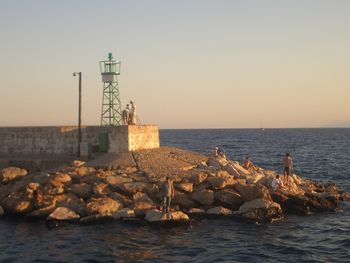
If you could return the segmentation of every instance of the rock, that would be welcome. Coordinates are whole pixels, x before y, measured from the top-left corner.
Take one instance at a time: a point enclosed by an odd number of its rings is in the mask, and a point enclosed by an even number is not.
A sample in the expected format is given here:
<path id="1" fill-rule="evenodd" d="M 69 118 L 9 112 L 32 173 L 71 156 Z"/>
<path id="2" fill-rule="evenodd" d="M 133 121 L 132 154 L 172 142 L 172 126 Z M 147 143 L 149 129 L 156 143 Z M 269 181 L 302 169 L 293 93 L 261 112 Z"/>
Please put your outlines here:
<path id="1" fill-rule="evenodd" d="M 109 194 L 110 192 L 111 194 L 111 190 L 109 189 L 109 185 L 105 183 L 96 183 L 95 185 L 94 183 L 93 190 L 94 196 L 99 197 L 101 197 Z"/>
<path id="2" fill-rule="evenodd" d="M 229 176 L 227 177 L 209 177 L 207 180 L 210 185 L 213 189 L 222 189 L 229 185 L 232 185 L 236 183 L 236 181 L 233 176 Z"/>
<path id="3" fill-rule="evenodd" d="M 212 215 L 216 215 L 227 216 L 232 215 L 232 211 L 231 210 L 221 206 L 217 206 L 219 207 L 215 207 L 207 210 L 206 213 Z"/>
<path id="4" fill-rule="evenodd" d="M 33 209 L 34 208 L 33 204 L 29 198 L 20 192 L 16 192 L 11 194 L 2 200 L 1 199 L 1 204 L 3 208 L 5 211 L 11 214 L 21 214 L 30 213 Z"/>
<path id="5" fill-rule="evenodd" d="M 75 195 L 84 199 L 85 199 L 89 198 L 92 194 L 92 188 L 89 184 L 83 183 L 79 183 L 81 184 L 74 184 L 69 187 L 67 191 Z"/>
<path id="6" fill-rule="evenodd" d="M 236 170 L 232 164 L 228 163 L 224 168 L 224 170 L 228 172 L 229 174 L 234 176 L 235 177 L 239 177 L 240 175 L 240 173 Z"/>
<path id="7" fill-rule="evenodd" d="M 2 207 L 0 205 L 0 218 L 4 215 L 4 211 Z"/>
<path id="8" fill-rule="evenodd" d="M 191 208 L 188 212 L 188 213 L 193 214 L 202 214 L 207 212 L 203 209 L 199 208 Z"/>
<path id="9" fill-rule="evenodd" d="M 100 224 L 108 222 L 113 220 L 112 215 L 110 214 L 94 214 L 92 215 L 91 215 L 84 217 L 80 219 L 80 223 L 83 224 L 87 225 L 92 224 Z"/>
<path id="10" fill-rule="evenodd" d="M 261 198 L 266 200 L 271 201 L 271 197 L 267 188 L 267 187 L 264 186 L 260 184 L 251 185 L 247 185 L 236 183 L 233 187 L 240 195 L 242 198 L 243 202 L 246 202 Z"/>
<path id="11" fill-rule="evenodd" d="M 174 187 L 179 190 L 186 192 L 193 192 L 193 183 L 177 183 L 179 184 L 174 184 Z"/>
<path id="12" fill-rule="evenodd" d="M 86 212 L 86 206 L 84 201 L 82 198 L 78 198 L 78 197 L 70 193 L 66 194 L 63 194 L 54 196 L 52 202 L 56 204 L 56 207 L 65 207 L 77 213 L 81 216 L 85 216 Z"/>
<path id="13" fill-rule="evenodd" d="M 238 193 L 231 189 L 223 189 L 225 190 L 221 190 L 214 193 L 215 201 L 225 206 L 225 207 L 229 207 L 230 209 L 237 210 L 243 203 L 243 201 L 241 197 Z"/>
<path id="14" fill-rule="evenodd" d="M 197 166 L 198 169 L 204 169 L 204 170 L 208 168 L 207 164 L 203 161 L 202 161 L 198 163 Z"/>
<path id="15" fill-rule="evenodd" d="M 27 171 L 24 169 L 23 169 L 16 167 L 8 167 L 3 169 L 2 170 L 1 176 L 1 180 L 3 183 L 7 183 L 19 178 L 23 177 L 27 175 Z"/>
<path id="16" fill-rule="evenodd" d="M 192 193 L 192 199 L 198 202 L 202 205 L 206 205 L 209 206 L 213 204 L 214 200 L 214 195 L 213 191 L 209 190 L 203 190 L 201 191 L 196 191 Z"/>
<path id="17" fill-rule="evenodd" d="M 78 160 L 74 160 L 73 162 L 73 166 L 76 167 L 80 167 L 86 164 L 84 163 L 86 162 Z"/>
<path id="18" fill-rule="evenodd" d="M 187 215 L 180 211 L 176 211 L 167 213 L 162 213 L 161 211 L 154 209 L 150 210 L 149 209 L 146 213 L 145 218 L 146 221 L 154 223 L 155 222 L 174 221 L 188 221 L 189 219 L 188 215 Z"/>
<path id="19" fill-rule="evenodd" d="M 58 207 L 48 216 L 47 220 L 49 221 L 53 220 L 58 221 L 72 221 L 77 220 L 81 217 L 73 211 L 65 207 Z"/>
<path id="20" fill-rule="evenodd" d="M 86 205 L 86 208 L 89 215 L 96 214 L 103 214 L 101 215 L 111 214 L 117 211 L 122 208 L 122 204 L 117 201 L 112 199 L 108 197 L 102 197 L 98 198 L 94 198 L 89 201 Z"/>
<path id="21" fill-rule="evenodd" d="M 112 215 L 113 219 L 118 219 L 116 220 L 130 218 L 135 218 L 135 214 L 134 210 L 128 208 L 124 208 L 118 211 L 113 213 Z"/>
<path id="22" fill-rule="evenodd" d="M 90 172 L 89 168 L 87 167 L 81 166 L 76 168 L 75 167 L 74 171 L 77 175 L 82 176 L 88 175 Z"/>
<path id="23" fill-rule="evenodd" d="M 67 174 L 59 173 L 58 174 L 51 176 L 50 181 L 49 183 L 54 186 L 67 185 L 71 183 L 72 181 L 71 177 Z"/>
<path id="24" fill-rule="evenodd" d="M 149 184 L 141 182 L 138 182 L 134 183 L 130 183 L 120 184 L 119 186 L 122 191 L 128 195 L 132 196 L 134 194 L 137 192 L 145 192 L 146 189 L 148 185 Z"/>
<path id="25" fill-rule="evenodd" d="M 150 210 L 150 209 L 154 208 L 154 204 L 146 202 L 138 202 L 134 203 L 133 209 L 137 217 L 141 217 L 145 216 L 146 211 Z"/>
<path id="26" fill-rule="evenodd" d="M 280 205 L 277 203 L 263 199 L 256 199 L 251 201 L 250 201 L 243 204 L 235 214 L 245 220 L 252 221 L 259 223 L 263 223 L 272 222 L 279 219 L 283 218 L 283 213 Z"/>
<path id="27" fill-rule="evenodd" d="M 189 198 L 187 194 L 176 191 L 175 190 L 175 194 L 173 199 L 172 200 L 171 204 L 175 205 L 179 205 L 181 208 L 186 209 L 190 209 L 196 206 L 196 203 Z"/>
<path id="28" fill-rule="evenodd" d="M 109 176 L 104 179 L 106 183 L 113 186 L 126 183 L 131 183 L 132 181 L 132 179 L 124 176 Z"/>
<path id="29" fill-rule="evenodd" d="M 220 169 L 225 167 L 229 162 L 225 159 L 227 158 L 219 157 L 210 157 L 207 162 L 208 166 L 211 166 L 217 168 L 215 169 Z"/>
<path id="30" fill-rule="evenodd" d="M 112 199 L 117 201 L 123 205 L 124 206 L 130 206 L 132 204 L 132 200 L 128 197 L 121 194 L 117 192 L 113 192 L 109 194 L 108 193 L 108 197 L 112 198 Z"/>
<path id="31" fill-rule="evenodd" d="M 25 216 L 28 218 L 31 219 L 37 219 L 46 218 L 56 209 L 56 205 L 57 204 L 53 203 L 49 205 L 35 210 Z"/>
<path id="32" fill-rule="evenodd" d="M 250 172 L 246 169 L 241 166 L 238 162 L 231 162 L 230 164 L 232 165 L 234 169 L 238 171 L 241 176 L 246 177 L 248 175 L 250 175 Z"/>
<path id="33" fill-rule="evenodd" d="M 207 179 L 208 175 L 208 174 L 204 172 L 201 172 L 197 173 L 193 175 L 192 174 L 191 180 L 194 185 L 198 185 L 205 181 Z"/>
<path id="34" fill-rule="evenodd" d="M 264 175 L 259 173 L 255 173 L 255 174 L 248 175 L 246 179 L 247 184 L 255 184 L 264 177 Z"/>
<path id="35" fill-rule="evenodd" d="M 134 194 L 133 197 L 134 202 L 145 202 L 153 204 L 153 201 L 148 197 L 149 196 L 145 193 L 138 192 Z"/>

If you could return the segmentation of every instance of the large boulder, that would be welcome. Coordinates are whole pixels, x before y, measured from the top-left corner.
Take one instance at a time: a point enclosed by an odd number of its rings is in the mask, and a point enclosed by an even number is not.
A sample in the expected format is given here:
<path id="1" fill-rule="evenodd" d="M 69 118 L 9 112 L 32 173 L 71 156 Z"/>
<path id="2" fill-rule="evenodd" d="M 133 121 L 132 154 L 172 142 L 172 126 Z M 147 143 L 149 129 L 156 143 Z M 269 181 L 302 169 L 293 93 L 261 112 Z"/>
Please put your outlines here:
<path id="1" fill-rule="evenodd" d="M 86 206 L 87 211 L 89 215 L 96 214 L 103 214 L 101 215 L 107 214 L 111 214 L 117 211 L 122 208 L 122 204 L 117 201 L 112 199 L 108 197 L 102 197 L 100 198 L 94 198 L 89 201 Z"/>
<path id="2" fill-rule="evenodd" d="M 144 217 L 147 211 L 153 208 L 154 208 L 154 204 L 152 203 L 139 201 L 141 202 L 135 202 L 132 208 L 135 212 L 135 215 L 138 217 Z"/>
<path id="3" fill-rule="evenodd" d="M 188 221 L 189 219 L 188 215 L 180 211 L 175 211 L 167 213 L 162 213 L 161 211 L 154 209 L 150 209 L 152 210 L 148 210 L 145 216 L 145 220 L 152 223 L 158 222 L 158 223 L 166 221 L 175 221 L 177 222 L 182 221 L 180 222 Z"/>
<path id="4" fill-rule="evenodd" d="M 179 205 L 181 208 L 186 209 L 190 209 L 196 206 L 196 203 L 192 200 L 189 198 L 187 194 L 176 191 L 175 192 L 174 198 L 173 198 L 171 203 L 174 205 Z"/>
<path id="5" fill-rule="evenodd" d="M 192 199 L 196 201 L 202 205 L 209 206 L 213 204 L 214 200 L 214 195 L 213 191 L 209 190 L 204 190 L 200 191 L 196 191 L 192 193 Z"/>
<path id="6" fill-rule="evenodd" d="M 272 222 L 279 219 L 283 218 L 283 213 L 280 205 L 277 203 L 263 199 L 259 198 L 245 203 L 239 208 L 239 210 L 235 212 L 235 216 L 236 215 L 245 220 L 252 221 L 258 223 L 263 223 Z"/>
<path id="7" fill-rule="evenodd" d="M 118 219 L 116 220 L 123 219 L 135 218 L 135 213 L 133 209 L 126 208 L 122 208 L 122 209 L 117 211 L 112 214 L 113 219 Z"/>
<path id="8" fill-rule="evenodd" d="M 218 156 L 219 157 L 210 157 L 207 162 L 207 165 L 215 168 L 218 169 L 224 168 L 229 162 L 226 159 L 226 158 Z"/>
<path id="9" fill-rule="evenodd" d="M 132 196 L 134 194 L 138 192 L 145 192 L 146 189 L 148 185 L 147 183 L 140 182 L 136 182 L 134 183 L 130 183 L 120 184 L 119 186 L 121 191 L 122 191 L 128 195 Z"/>
<path id="10" fill-rule="evenodd" d="M 131 205 L 133 202 L 130 198 L 129 196 L 126 196 L 120 193 L 116 192 L 112 192 L 108 194 L 108 197 L 112 198 L 112 199 L 117 201 L 122 204 L 122 205 L 126 207 Z"/>
<path id="11" fill-rule="evenodd" d="M 247 184 L 255 184 L 264 177 L 264 175 L 260 173 L 252 173 L 252 174 L 247 176 L 246 180 Z"/>
<path id="12" fill-rule="evenodd" d="M 82 224 L 86 225 L 95 224 L 100 224 L 108 222 L 113 220 L 112 215 L 107 213 L 108 214 L 94 214 L 81 218 L 79 222 Z"/>
<path id="13" fill-rule="evenodd" d="M 56 205 L 55 203 L 51 203 L 50 205 L 39 208 L 33 211 L 26 215 L 26 218 L 31 219 L 41 219 L 46 218 L 56 209 Z"/>
<path id="14" fill-rule="evenodd" d="M 0 178 L 3 183 L 7 183 L 19 178 L 23 177 L 27 175 L 27 171 L 24 169 L 23 169 L 16 167 L 9 167 L 2 169 L 1 174 L 1 178 Z"/>
<path id="15" fill-rule="evenodd" d="M 106 183 L 112 186 L 116 186 L 120 184 L 129 183 L 133 182 L 132 181 L 132 179 L 128 177 L 124 176 L 117 175 L 119 176 L 109 176 L 105 178 L 104 179 Z"/>
<path id="16" fill-rule="evenodd" d="M 232 189 L 223 189 L 225 190 L 221 190 L 214 193 L 215 201 L 220 204 L 231 209 L 236 210 L 243 204 L 243 201 L 240 195 Z"/>
<path id="17" fill-rule="evenodd" d="M 198 185 L 205 181 L 207 179 L 208 175 L 206 172 L 200 171 L 202 172 L 197 173 L 192 175 L 191 180 L 194 185 Z"/>
<path id="18" fill-rule="evenodd" d="M 47 218 L 48 221 L 54 220 L 55 221 L 72 221 L 77 220 L 81 217 L 73 211 L 65 207 L 57 207 Z"/>
<path id="19" fill-rule="evenodd" d="M 268 188 L 260 184 L 251 185 L 247 185 L 238 183 L 234 185 L 233 184 L 233 188 L 239 193 L 243 200 L 243 202 L 246 202 L 251 201 L 255 199 L 259 199 L 259 198 L 271 201 L 271 197 L 269 193 Z"/>
<path id="20" fill-rule="evenodd" d="M 69 184 L 72 182 L 72 178 L 67 174 L 61 173 L 57 173 L 59 174 L 51 175 L 50 177 L 50 181 L 49 183 L 54 186 L 68 185 Z"/>
<path id="21" fill-rule="evenodd" d="M 91 185 L 85 183 L 81 183 L 79 184 L 74 184 L 69 187 L 67 191 L 68 192 L 73 194 L 84 199 L 85 199 L 89 198 L 92 194 L 92 189 Z"/>
<path id="22" fill-rule="evenodd" d="M 175 188 L 184 192 L 193 192 L 193 183 L 185 182 L 180 183 L 174 184 L 174 186 Z"/>
<path id="23" fill-rule="evenodd" d="M 72 194 L 61 194 L 63 195 L 58 195 L 54 196 L 53 201 L 56 205 L 56 207 L 65 207 L 71 210 L 72 210 L 82 216 L 84 216 L 86 213 L 86 207 L 85 203 L 83 199 L 76 196 Z"/>
<path id="24" fill-rule="evenodd" d="M 109 185 L 105 183 L 95 183 L 93 187 L 93 193 L 95 197 L 101 197 L 109 194 L 110 192 L 111 194 L 111 190 L 109 189 Z"/>
<path id="25" fill-rule="evenodd" d="M 250 172 L 246 169 L 241 166 L 238 162 L 230 162 L 230 163 L 233 167 L 233 168 L 239 172 L 240 176 L 247 177 L 245 176 L 250 175 Z"/>
<path id="26" fill-rule="evenodd" d="M 16 192 L 9 195 L 1 201 L 1 204 L 4 210 L 10 214 L 23 214 L 30 213 L 34 208 L 33 202 L 27 196 L 20 192 Z"/>
<path id="27" fill-rule="evenodd" d="M 231 175 L 235 177 L 239 177 L 240 175 L 240 174 L 236 168 L 234 168 L 234 166 L 232 164 L 228 163 L 224 168 L 224 170 L 228 172 Z"/>
<path id="28" fill-rule="evenodd" d="M 217 206 L 219 207 L 214 207 L 207 210 L 206 213 L 210 215 L 217 215 L 224 216 L 228 216 L 232 215 L 232 211 L 231 210 L 221 206 Z"/>
<path id="29" fill-rule="evenodd" d="M 145 202 L 150 203 L 152 204 L 153 202 L 146 193 L 145 193 L 138 192 L 134 194 L 133 197 L 134 202 Z"/>
<path id="30" fill-rule="evenodd" d="M 210 176 L 207 180 L 210 186 L 214 189 L 222 189 L 226 187 L 226 186 L 233 185 L 237 182 L 234 178 L 233 176 L 221 177 Z"/>

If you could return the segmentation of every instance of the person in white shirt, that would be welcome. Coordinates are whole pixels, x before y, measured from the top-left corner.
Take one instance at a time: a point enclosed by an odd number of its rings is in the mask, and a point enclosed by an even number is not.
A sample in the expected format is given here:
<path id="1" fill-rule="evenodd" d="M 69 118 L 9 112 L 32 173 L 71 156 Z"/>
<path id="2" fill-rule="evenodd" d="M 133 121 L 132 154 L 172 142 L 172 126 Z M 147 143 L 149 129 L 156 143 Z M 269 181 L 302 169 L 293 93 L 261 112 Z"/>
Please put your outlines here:
<path id="1" fill-rule="evenodd" d="M 283 184 L 281 180 L 279 179 L 279 175 L 276 175 L 276 178 L 274 178 L 271 184 L 271 186 L 273 189 L 274 190 L 278 190 L 283 188 Z"/>
<path id="2" fill-rule="evenodd" d="M 132 102 L 134 101 L 130 101 L 131 108 L 130 109 L 130 113 L 129 124 L 136 124 L 136 105 Z"/>

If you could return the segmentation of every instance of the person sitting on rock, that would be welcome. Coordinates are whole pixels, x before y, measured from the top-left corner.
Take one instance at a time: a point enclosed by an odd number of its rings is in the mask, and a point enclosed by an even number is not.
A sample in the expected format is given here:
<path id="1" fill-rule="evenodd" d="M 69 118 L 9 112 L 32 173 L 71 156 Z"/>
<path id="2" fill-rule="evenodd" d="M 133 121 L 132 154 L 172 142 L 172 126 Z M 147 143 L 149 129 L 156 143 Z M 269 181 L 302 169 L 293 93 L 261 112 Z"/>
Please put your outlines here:
<path id="1" fill-rule="evenodd" d="M 163 212 L 168 213 L 169 213 L 170 206 L 171 200 L 174 196 L 174 188 L 173 183 L 168 176 L 167 176 L 165 181 L 162 187 L 163 208 Z"/>
<path id="2" fill-rule="evenodd" d="M 276 178 L 274 178 L 271 184 L 272 189 L 276 191 L 277 190 L 279 190 L 283 188 L 283 184 L 281 180 L 280 178 L 279 180 L 279 176 L 277 173 Z"/>
<path id="3" fill-rule="evenodd" d="M 215 157 L 222 157 L 226 159 L 225 151 L 221 148 L 219 147 L 215 147 L 214 154 Z"/>
<path id="4" fill-rule="evenodd" d="M 247 156 L 244 161 L 242 166 L 244 166 L 242 167 L 248 170 L 253 170 L 258 172 L 259 170 L 259 168 L 254 165 L 251 160 L 249 156 Z"/>

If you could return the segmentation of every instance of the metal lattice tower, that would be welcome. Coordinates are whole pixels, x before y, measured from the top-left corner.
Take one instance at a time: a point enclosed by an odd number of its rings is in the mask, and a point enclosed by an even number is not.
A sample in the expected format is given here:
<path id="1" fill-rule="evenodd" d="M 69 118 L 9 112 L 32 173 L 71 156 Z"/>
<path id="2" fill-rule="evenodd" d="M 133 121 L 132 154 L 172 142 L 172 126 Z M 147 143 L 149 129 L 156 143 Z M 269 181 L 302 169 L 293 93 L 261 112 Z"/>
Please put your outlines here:
<path id="1" fill-rule="evenodd" d="M 116 126 L 121 125 L 122 118 L 121 111 L 121 104 L 119 92 L 118 81 L 117 76 L 120 75 L 120 68 L 121 62 L 113 60 L 112 53 L 108 53 L 108 60 L 100 61 L 100 68 L 102 77 L 103 87 L 102 107 L 101 120 L 101 126 Z"/>

